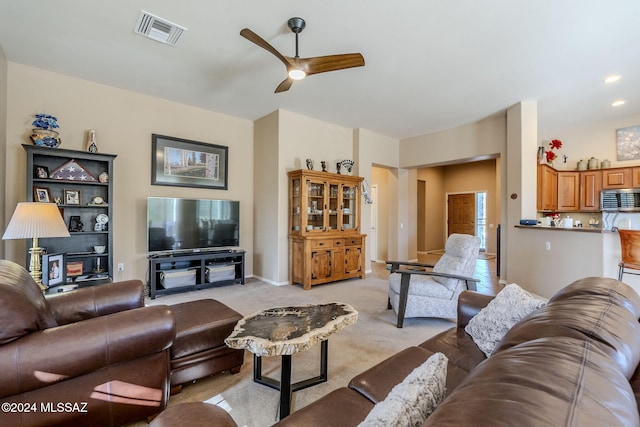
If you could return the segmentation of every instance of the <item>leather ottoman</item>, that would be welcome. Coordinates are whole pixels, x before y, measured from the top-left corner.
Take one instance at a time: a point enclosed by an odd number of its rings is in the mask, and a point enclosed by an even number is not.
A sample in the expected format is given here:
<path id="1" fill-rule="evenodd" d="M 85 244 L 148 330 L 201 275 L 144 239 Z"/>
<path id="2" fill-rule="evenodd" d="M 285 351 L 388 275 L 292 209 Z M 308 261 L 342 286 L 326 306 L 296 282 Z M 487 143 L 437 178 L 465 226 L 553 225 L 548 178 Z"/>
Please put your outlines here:
<path id="1" fill-rule="evenodd" d="M 175 392 L 180 391 L 180 385 L 229 369 L 233 374 L 239 372 L 244 360 L 244 351 L 228 348 L 224 341 L 232 332 L 237 322 L 242 319 L 242 315 L 217 300 L 209 299 L 204 299 L 169 306 L 174 315 L 176 326 L 176 336 L 170 351 L 171 386 Z"/>

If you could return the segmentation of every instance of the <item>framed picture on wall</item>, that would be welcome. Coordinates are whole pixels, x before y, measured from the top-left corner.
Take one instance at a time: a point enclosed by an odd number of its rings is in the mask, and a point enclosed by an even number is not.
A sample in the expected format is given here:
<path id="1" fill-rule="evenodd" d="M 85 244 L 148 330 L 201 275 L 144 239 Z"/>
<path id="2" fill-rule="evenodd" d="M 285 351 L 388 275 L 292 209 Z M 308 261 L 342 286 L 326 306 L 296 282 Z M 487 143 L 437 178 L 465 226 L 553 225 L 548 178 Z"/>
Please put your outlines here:
<path id="1" fill-rule="evenodd" d="M 228 166 L 228 147 L 166 136 L 152 134 L 152 170 L 151 185 L 158 185 L 192 187 L 200 187 L 223 190 L 227 190 Z"/>
<path id="2" fill-rule="evenodd" d="M 633 160 L 640 159 L 640 125 L 617 129 L 616 132 L 617 154 L 617 161 L 628 160 Z"/>

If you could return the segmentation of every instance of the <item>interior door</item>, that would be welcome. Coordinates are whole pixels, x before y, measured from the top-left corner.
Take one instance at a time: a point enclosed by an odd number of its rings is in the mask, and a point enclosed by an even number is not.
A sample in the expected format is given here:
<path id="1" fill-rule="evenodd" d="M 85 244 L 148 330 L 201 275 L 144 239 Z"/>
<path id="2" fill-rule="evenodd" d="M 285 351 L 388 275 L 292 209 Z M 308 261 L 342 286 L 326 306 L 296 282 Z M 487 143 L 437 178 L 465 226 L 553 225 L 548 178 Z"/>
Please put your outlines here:
<path id="1" fill-rule="evenodd" d="M 466 234 L 475 235 L 475 193 L 465 193 L 463 194 L 449 194 L 447 199 L 448 215 L 448 231 L 447 236 L 455 233 L 460 234 Z"/>

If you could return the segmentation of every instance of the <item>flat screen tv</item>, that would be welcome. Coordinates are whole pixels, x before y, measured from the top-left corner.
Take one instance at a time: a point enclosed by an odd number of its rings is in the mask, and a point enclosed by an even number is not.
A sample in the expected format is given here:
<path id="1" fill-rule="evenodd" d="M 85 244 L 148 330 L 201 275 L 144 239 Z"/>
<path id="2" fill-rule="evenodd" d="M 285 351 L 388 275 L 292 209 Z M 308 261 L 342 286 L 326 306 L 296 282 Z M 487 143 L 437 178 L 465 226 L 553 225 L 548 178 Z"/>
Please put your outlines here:
<path id="1" fill-rule="evenodd" d="M 199 199 L 148 197 L 147 208 L 147 250 L 151 253 L 159 252 L 212 250 L 218 248 L 235 247 L 239 246 L 239 201 Z"/>

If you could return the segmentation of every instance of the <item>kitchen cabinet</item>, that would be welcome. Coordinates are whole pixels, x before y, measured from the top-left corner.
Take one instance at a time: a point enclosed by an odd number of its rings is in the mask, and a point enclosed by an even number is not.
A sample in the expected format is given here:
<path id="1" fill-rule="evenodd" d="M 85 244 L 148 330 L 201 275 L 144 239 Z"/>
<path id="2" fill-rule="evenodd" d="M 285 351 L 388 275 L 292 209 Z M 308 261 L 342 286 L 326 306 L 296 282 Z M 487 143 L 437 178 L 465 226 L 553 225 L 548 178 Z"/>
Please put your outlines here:
<path id="1" fill-rule="evenodd" d="M 586 171 L 580 172 L 580 206 L 579 210 L 583 212 L 598 212 L 600 209 L 600 192 L 602 188 L 602 171 L 598 170 L 590 170 Z"/>
<path id="2" fill-rule="evenodd" d="M 559 171 L 557 174 L 557 210 L 563 212 L 579 211 L 580 206 L 580 173 L 572 171 Z"/>
<path id="3" fill-rule="evenodd" d="M 301 283 L 307 291 L 314 285 L 351 278 L 364 278 L 365 272 L 364 260 L 366 235 L 360 233 L 361 188 L 363 178 L 359 177 L 308 170 L 297 170 L 288 173 L 289 185 L 289 230 L 290 274 L 292 284 Z"/>
<path id="4" fill-rule="evenodd" d="M 537 168 L 537 211 L 557 211 L 558 193 L 558 172 L 553 168 L 547 165 L 539 164 Z"/>
<path id="5" fill-rule="evenodd" d="M 602 170 L 602 189 L 615 189 L 630 188 L 633 186 L 632 179 L 632 168 L 616 168 L 612 169 L 606 169 Z"/>
<path id="6" fill-rule="evenodd" d="M 632 187 L 636 188 L 640 188 L 640 167 L 633 167 L 632 170 Z"/>

